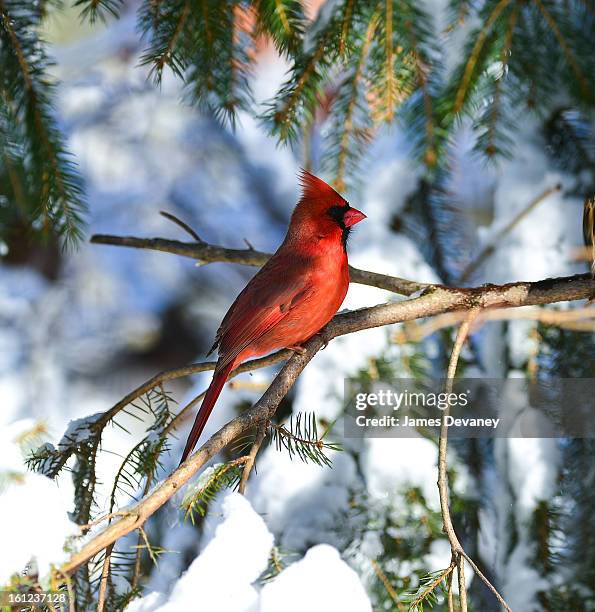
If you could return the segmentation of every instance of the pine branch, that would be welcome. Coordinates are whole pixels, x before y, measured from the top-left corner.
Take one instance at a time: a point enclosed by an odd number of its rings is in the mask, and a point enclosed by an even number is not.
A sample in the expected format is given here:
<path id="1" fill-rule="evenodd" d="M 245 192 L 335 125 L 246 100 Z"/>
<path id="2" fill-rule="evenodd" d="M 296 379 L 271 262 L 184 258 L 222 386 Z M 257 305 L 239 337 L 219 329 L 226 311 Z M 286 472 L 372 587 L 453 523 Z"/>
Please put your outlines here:
<path id="1" fill-rule="evenodd" d="M 482 72 L 488 55 L 484 50 L 492 45 L 486 45 L 487 42 L 493 44 L 494 40 L 492 28 L 499 19 L 504 10 L 509 6 L 511 0 L 498 0 L 485 22 L 479 30 L 470 54 L 464 68 L 455 96 L 453 112 L 456 114 L 460 113 L 472 90 L 474 85 L 477 81 L 478 75 Z"/>
<path id="2" fill-rule="evenodd" d="M 8 170 L 13 182 L 13 195 L 16 201 L 27 206 L 17 209 L 32 228 L 41 224 L 43 235 L 48 236 L 52 233 L 61 236 L 65 245 L 72 245 L 81 240 L 85 207 L 83 199 L 81 181 L 70 155 L 65 149 L 62 137 L 53 118 L 52 101 L 53 86 L 46 73 L 51 64 L 46 55 L 43 43 L 38 36 L 40 14 L 34 5 L 27 8 L 10 0 L 0 0 L 0 64 L 3 68 L 0 77 L 0 107 L 4 107 L 0 117 L 0 131 L 4 132 L 0 141 L 14 138 L 14 146 L 22 151 L 17 157 L 16 167 L 22 166 L 23 170 L 21 178 L 25 184 L 17 188 L 14 181 L 17 175 L 11 169 L 15 158 L 9 161 Z M 11 146 L 4 150 L 4 160 L 11 158 Z M 18 195 L 19 191 L 28 195 L 29 201 Z"/>
<path id="3" fill-rule="evenodd" d="M 406 35 L 405 14 L 400 7 L 395 6 L 394 0 L 386 0 L 378 6 L 382 9 L 378 29 L 377 42 L 372 49 L 370 55 L 369 78 L 367 95 L 371 111 L 371 117 L 375 123 L 388 123 L 392 121 L 399 105 L 409 98 L 415 89 L 416 83 L 416 68 L 414 56 L 408 45 L 404 44 L 407 39 Z"/>
<path id="4" fill-rule="evenodd" d="M 272 100 L 268 102 L 266 111 L 261 117 L 271 132 L 283 143 L 294 142 L 302 133 L 302 128 L 312 124 L 316 110 L 324 97 L 323 92 L 325 84 L 329 83 L 336 72 L 342 69 L 341 62 L 349 57 L 355 44 L 359 44 L 356 34 L 358 30 L 357 25 L 365 12 L 369 9 L 369 4 L 359 0 L 339 0 L 328 9 L 320 10 L 314 22 L 309 28 L 306 36 L 307 44 L 304 49 L 295 53 L 289 77 Z"/>
<path id="5" fill-rule="evenodd" d="M 427 168 L 431 171 L 442 159 L 447 138 L 447 133 L 440 129 L 437 124 L 434 98 L 438 96 L 440 85 L 440 77 L 443 70 L 440 60 L 441 54 L 435 42 L 436 36 L 428 15 L 414 2 L 406 1 L 402 6 L 404 31 L 401 38 L 406 42 L 414 64 L 415 80 L 414 86 L 417 90 L 403 106 L 403 115 L 409 128 L 408 134 L 415 148 L 420 151 L 420 156 Z"/>
<path id="6" fill-rule="evenodd" d="M 332 56 L 328 47 L 329 32 L 324 31 L 318 37 L 314 50 L 309 53 L 301 53 L 295 60 L 289 80 L 284 83 L 274 99 L 267 103 L 268 110 L 260 117 L 268 127 L 271 133 L 277 136 L 282 143 L 295 141 L 301 132 L 300 127 L 312 121 L 325 71 L 329 70 L 332 63 Z"/>
<path id="7" fill-rule="evenodd" d="M 587 101 L 594 102 L 592 87 L 587 77 L 583 72 L 578 59 L 573 50 L 570 42 L 566 39 L 553 15 L 542 0 L 533 0 L 555 36 L 563 52 L 567 62 L 571 69 L 574 73 L 583 95 Z"/>
<path id="8" fill-rule="evenodd" d="M 328 429 L 322 436 L 318 436 L 317 422 L 315 413 L 306 414 L 298 413 L 296 417 L 290 417 L 289 428 L 269 422 L 269 434 L 278 451 L 286 450 L 292 460 L 295 455 L 305 463 L 312 462 L 318 465 L 332 467 L 332 461 L 327 454 L 328 451 L 342 451 L 341 444 L 324 442 L 324 438 L 328 432 Z"/>
<path id="9" fill-rule="evenodd" d="M 255 0 L 254 4 L 257 12 L 258 32 L 270 36 L 280 54 L 290 56 L 297 53 L 301 50 L 305 27 L 305 18 L 300 0 Z"/>
<path id="10" fill-rule="evenodd" d="M 408 610 L 411 612 L 423 612 L 426 603 L 430 608 L 439 602 L 437 591 L 441 591 L 443 594 L 447 594 L 448 589 L 447 580 L 453 572 L 456 564 L 452 563 L 447 568 L 439 571 L 429 573 L 421 577 L 420 582 L 417 589 L 404 593 L 401 597 L 401 601 L 409 605 Z"/>
<path id="11" fill-rule="evenodd" d="M 581 16 L 580 1 L 564 8 L 558 3 L 547 0 L 533 0 L 529 3 L 514 3 L 509 0 L 488 0 L 477 12 L 482 24 L 470 37 L 465 61 L 455 72 L 441 99 L 441 127 L 450 130 L 456 117 L 463 113 L 471 115 L 478 138 L 476 148 L 491 159 L 497 156 L 510 156 L 512 141 L 509 135 L 519 121 L 520 110 L 527 106 L 530 110 L 550 112 L 551 105 L 562 90 L 566 92 L 573 103 L 585 107 L 594 107 L 593 88 L 588 76 L 595 70 L 595 58 L 590 40 L 593 24 L 593 16 Z M 513 36 L 515 48 L 512 53 Z"/>
<path id="12" fill-rule="evenodd" d="M 371 46 L 373 42 L 379 18 L 379 11 L 373 11 L 363 35 L 362 43 L 359 49 L 350 54 L 346 64 L 348 73 L 343 82 L 332 106 L 331 115 L 333 124 L 329 130 L 330 137 L 325 156 L 326 165 L 335 177 L 333 182 L 335 187 L 338 191 L 345 191 L 347 177 L 354 175 L 357 163 L 362 152 L 368 144 L 372 135 L 372 128 L 363 88 L 365 76 L 365 68 Z M 352 10 L 352 3 L 347 7 Z"/>
<path id="13" fill-rule="evenodd" d="M 588 120 L 586 116 L 575 108 L 562 107 L 555 110 L 545 124 L 543 130 L 551 160 L 562 168 L 576 175 L 587 174 L 595 165 L 595 128 Z M 591 185 L 586 187 L 587 190 L 595 191 L 594 186 L 595 177 L 591 177 Z"/>
<path id="14" fill-rule="evenodd" d="M 498 73 L 494 75 L 494 94 L 487 98 L 487 107 L 484 115 L 487 127 L 478 138 L 476 149 L 481 150 L 490 158 L 499 153 L 506 156 L 511 146 L 511 140 L 503 136 L 498 127 L 498 122 L 505 116 L 506 110 L 501 111 L 503 104 L 502 97 L 502 86 L 508 71 L 508 64 L 511 53 L 513 36 L 520 9 L 520 4 L 515 4 L 509 16 L 503 45 L 500 54 L 500 65 Z"/>
<path id="15" fill-rule="evenodd" d="M 173 2 L 154 4 L 147 1 L 141 9 L 139 21 L 144 34 L 151 41 L 141 58 L 141 64 L 150 66 L 150 76 L 157 84 L 161 83 L 164 67 L 168 67 L 180 78 L 185 80 L 187 91 L 192 101 L 200 108 L 212 114 L 219 120 L 233 125 L 238 111 L 248 109 L 253 101 L 249 81 L 252 61 L 253 29 L 246 16 L 244 7 L 233 0 L 174 0 Z"/>
<path id="16" fill-rule="evenodd" d="M 125 0 L 77 0 L 74 4 L 75 7 L 82 7 L 80 15 L 81 15 L 81 19 L 88 19 L 91 24 L 95 24 L 99 20 L 105 23 L 109 16 L 116 18 L 120 16 L 119 11 Z"/>
<path id="17" fill-rule="evenodd" d="M 240 457 L 240 458 L 221 464 L 217 464 L 212 467 L 205 470 L 196 483 L 187 493 L 183 500 L 182 505 L 185 511 L 185 519 L 190 519 L 194 525 L 197 515 L 203 518 L 206 514 L 208 505 L 216 496 L 221 491 L 225 489 L 235 489 L 239 485 L 242 474 L 243 466 L 249 457 Z"/>

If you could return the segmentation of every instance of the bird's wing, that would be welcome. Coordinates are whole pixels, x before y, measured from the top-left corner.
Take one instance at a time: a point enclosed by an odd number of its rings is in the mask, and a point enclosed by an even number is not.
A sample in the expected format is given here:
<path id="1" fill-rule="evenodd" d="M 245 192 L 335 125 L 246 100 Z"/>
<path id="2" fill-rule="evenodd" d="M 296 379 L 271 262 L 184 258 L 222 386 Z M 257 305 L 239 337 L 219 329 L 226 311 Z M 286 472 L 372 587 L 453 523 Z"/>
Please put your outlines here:
<path id="1" fill-rule="evenodd" d="M 254 277 L 240 294 L 226 315 L 218 331 L 216 344 L 219 348 L 220 357 L 217 368 L 223 368 L 239 355 L 242 351 L 281 321 L 289 312 L 313 293 L 313 287 L 304 264 L 279 257 L 273 259 Z"/>

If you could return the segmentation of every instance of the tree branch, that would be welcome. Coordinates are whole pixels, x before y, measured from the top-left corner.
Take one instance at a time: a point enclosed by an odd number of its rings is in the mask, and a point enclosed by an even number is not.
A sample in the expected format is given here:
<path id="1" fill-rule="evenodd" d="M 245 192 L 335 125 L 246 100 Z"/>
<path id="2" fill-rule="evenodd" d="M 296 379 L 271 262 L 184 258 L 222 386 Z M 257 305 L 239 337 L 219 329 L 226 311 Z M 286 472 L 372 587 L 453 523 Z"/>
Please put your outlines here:
<path id="1" fill-rule="evenodd" d="M 595 332 L 595 308 L 589 307 L 564 310 L 545 309 L 537 306 L 525 309 L 509 308 L 488 310 L 480 313 L 473 324 L 473 329 L 488 321 L 520 320 L 536 321 L 549 326 L 555 326 L 565 329 L 582 332 Z M 394 334 L 392 340 L 398 344 L 405 344 L 411 342 L 419 342 L 425 338 L 442 329 L 461 323 L 467 315 L 466 311 L 443 313 L 423 323 L 410 322 Z"/>
<path id="2" fill-rule="evenodd" d="M 147 519 L 172 497 L 178 489 L 197 473 L 200 468 L 233 440 L 273 416 L 279 404 L 313 356 L 333 338 L 358 331 L 452 311 L 479 308 L 524 306 L 572 300 L 587 299 L 595 290 L 595 281 L 588 274 L 533 282 L 519 282 L 506 285 L 490 285 L 468 289 L 450 288 L 439 286 L 430 287 L 419 297 L 394 303 L 384 304 L 336 315 L 324 329 L 305 344 L 303 354 L 294 353 L 256 404 L 220 429 L 181 466 L 136 505 L 128 509 L 129 514 L 108 526 L 89 541 L 62 566 L 61 573 L 68 575 L 116 540 L 142 526 Z M 237 372 L 248 369 L 249 364 L 262 363 L 267 360 L 291 352 L 280 352 L 271 357 L 246 363 L 238 368 Z"/>
<path id="3" fill-rule="evenodd" d="M 98 234 L 91 237 L 90 243 L 161 251 L 198 260 L 202 265 L 217 262 L 241 264 L 260 267 L 270 258 L 271 254 L 258 251 L 251 248 L 245 249 L 230 249 L 204 242 L 184 242 L 159 238 L 141 238 Z M 376 287 L 399 294 L 408 296 L 429 286 L 429 285 L 382 274 L 371 272 L 350 267 L 350 277 L 352 282 Z"/>

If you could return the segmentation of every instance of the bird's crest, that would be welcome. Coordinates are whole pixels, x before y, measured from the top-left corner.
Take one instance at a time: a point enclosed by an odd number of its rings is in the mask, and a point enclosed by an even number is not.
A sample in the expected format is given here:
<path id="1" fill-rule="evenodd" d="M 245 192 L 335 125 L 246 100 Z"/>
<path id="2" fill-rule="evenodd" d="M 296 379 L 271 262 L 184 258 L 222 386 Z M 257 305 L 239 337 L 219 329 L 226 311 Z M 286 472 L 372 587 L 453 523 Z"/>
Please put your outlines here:
<path id="1" fill-rule="evenodd" d="M 344 201 L 344 198 L 334 190 L 331 186 L 321 179 L 304 169 L 301 169 L 298 179 L 302 188 L 302 200 L 308 200 L 313 201 L 317 200 L 334 201 Z"/>

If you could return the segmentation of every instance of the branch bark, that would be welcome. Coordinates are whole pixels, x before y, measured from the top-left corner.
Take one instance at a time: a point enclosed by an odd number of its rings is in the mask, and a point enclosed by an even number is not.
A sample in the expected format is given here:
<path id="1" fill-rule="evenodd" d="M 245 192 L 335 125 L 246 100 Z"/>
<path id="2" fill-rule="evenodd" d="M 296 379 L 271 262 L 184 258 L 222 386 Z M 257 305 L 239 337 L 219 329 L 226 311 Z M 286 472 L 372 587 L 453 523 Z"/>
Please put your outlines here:
<path id="1" fill-rule="evenodd" d="M 261 267 L 271 257 L 270 253 L 261 252 L 251 248 L 243 249 L 230 249 L 204 242 L 184 242 L 159 238 L 143 238 L 97 234 L 91 237 L 90 243 L 153 250 L 175 254 L 194 259 L 204 265 L 215 262 L 232 263 Z M 352 282 L 372 286 L 402 295 L 409 296 L 429 286 L 429 285 L 391 276 L 354 268 L 350 266 L 350 277 Z"/>
<path id="2" fill-rule="evenodd" d="M 251 471 L 255 463 L 256 458 L 266 434 L 266 422 L 262 422 L 259 426 L 256 438 L 252 446 L 246 462 L 244 466 L 240 483 L 238 489 L 239 493 L 244 494 Z"/>
<path id="3" fill-rule="evenodd" d="M 383 304 L 337 315 L 322 331 L 307 342 L 303 354 L 293 353 L 267 390 L 254 406 L 224 426 L 216 433 L 189 459 L 135 506 L 127 509 L 128 514 L 104 529 L 89 541 L 60 568 L 61 573 L 69 575 L 88 560 L 121 537 L 142 526 L 147 519 L 172 497 L 207 462 L 234 439 L 273 416 L 279 404 L 313 356 L 331 340 L 339 336 L 367 329 L 452 311 L 479 308 L 510 307 L 551 303 L 572 300 L 587 299 L 595 290 L 595 281 L 588 274 L 533 282 L 521 282 L 504 285 L 488 285 L 470 289 L 450 288 L 439 286 L 430 287 L 419 297 L 393 303 Z"/>

